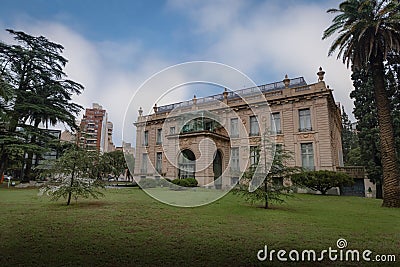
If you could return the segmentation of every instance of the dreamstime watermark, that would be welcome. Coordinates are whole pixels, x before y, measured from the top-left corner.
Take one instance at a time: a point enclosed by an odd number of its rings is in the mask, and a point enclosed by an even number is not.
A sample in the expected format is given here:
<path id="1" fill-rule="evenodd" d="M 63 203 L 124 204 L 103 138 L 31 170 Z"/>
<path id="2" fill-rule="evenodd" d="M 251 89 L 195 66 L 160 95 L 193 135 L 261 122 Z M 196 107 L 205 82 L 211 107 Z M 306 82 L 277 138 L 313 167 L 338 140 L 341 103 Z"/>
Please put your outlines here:
<path id="1" fill-rule="evenodd" d="M 273 261 L 277 260 L 281 262 L 285 262 L 289 261 L 296 262 L 301 262 L 340 261 L 345 261 L 358 262 L 362 261 L 369 262 L 396 262 L 396 255 L 392 254 L 375 254 L 370 250 L 367 249 L 362 251 L 355 249 L 347 249 L 348 244 L 346 240 L 341 238 L 336 241 L 336 248 L 329 247 L 328 249 L 317 251 L 310 249 L 300 251 L 296 250 L 270 249 L 265 244 L 264 249 L 259 250 L 257 254 L 257 259 L 260 261 Z"/>
<path id="2" fill-rule="evenodd" d="M 136 158 L 133 165 L 132 158 L 124 154 L 130 170 L 135 180 L 147 194 L 166 204 L 183 207 L 194 207 L 208 204 L 222 197 L 236 186 L 232 181 L 232 170 L 235 170 L 235 179 L 241 180 L 244 170 L 251 165 L 254 169 L 254 175 L 249 184 L 249 191 L 255 191 L 262 183 L 271 166 L 275 151 L 275 139 L 270 133 L 274 125 L 267 126 L 270 120 L 271 112 L 263 91 L 243 72 L 224 64 L 205 61 L 198 61 L 179 64 L 167 68 L 155 74 L 145 81 L 135 92 L 125 113 L 123 132 L 123 140 L 132 138 L 133 134 L 131 126 L 133 121 L 136 127 Z M 196 178 L 201 188 L 189 190 L 185 188 L 177 189 L 169 181 L 181 178 Z M 256 143 L 269 146 L 259 152 L 257 162 L 250 162 L 250 153 L 256 152 L 250 148 Z M 205 91 L 218 88 L 220 93 L 211 96 L 206 93 L 203 97 L 192 96 L 194 91 L 200 87 Z M 237 160 L 240 156 L 239 166 L 235 165 L 230 154 L 234 146 L 240 153 L 235 155 Z M 189 100 L 177 102 L 178 97 Z M 153 178 L 156 182 L 148 181 Z"/>

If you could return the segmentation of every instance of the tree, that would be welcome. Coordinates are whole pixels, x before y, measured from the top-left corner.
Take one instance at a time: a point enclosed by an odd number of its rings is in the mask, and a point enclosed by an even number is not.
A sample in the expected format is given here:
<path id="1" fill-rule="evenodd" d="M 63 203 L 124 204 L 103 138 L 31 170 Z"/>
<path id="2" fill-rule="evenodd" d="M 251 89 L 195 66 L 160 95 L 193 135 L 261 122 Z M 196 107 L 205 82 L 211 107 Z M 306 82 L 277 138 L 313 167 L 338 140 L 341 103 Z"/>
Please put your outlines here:
<path id="1" fill-rule="evenodd" d="M 117 151 L 108 152 L 103 154 L 102 157 L 104 163 L 103 163 L 106 168 L 104 173 L 108 174 L 112 174 L 113 176 L 118 177 L 122 174 L 124 174 L 127 169 L 127 164 L 125 160 L 124 153 L 121 151 L 115 150 Z"/>
<path id="2" fill-rule="evenodd" d="M 354 115 L 357 120 L 357 129 L 359 145 L 359 151 L 354 151 L 360 155 L 360 161 L 359 165 L 365 166 L 370 180 L 377 184 L 377 197 L 382 198 L 382 169 L 379 130 L 377 118 L 377 114 L 373 92 L 372 75 L 370 71 L 362 69 L 353 72 L 352 77 L 354 89 L 350 95 L 354 100 Z M 400 60 L 399 56 L 389 56 L 387 62 L 385 62 L 385 88 L 390 101 L 390 106 L 394 129 L 397 152 L 397 155 L 400 155 L 400 108 L 399 104 L 400 94 L 399 79 L 400 73 L 399 66 Z"/>
<path id="3" fill-rule="evenodd" d="M 355 70 L 365 68 L 372 73 L 373 90 L 377 111 L 379 127 L 380 142 L 380 146 L 382 154 L 382 160 L 384 188 L 384 195 L 383 206 L 388 207 L 400 207 L 400 173 L 395 148 L 395 141 L 390 109 L 390 102 L 385 90 L 385 77 L 384 62 L 389 54 L 398 54 L 400 51 L 400 4 L 395 1 L 357 0 L 348 0 L 343 2 L 339 5 L 339 9 L 329 9 L 327 13 L 340 13 L 332 21 L 332 25 L 325 30 L 322 38 L 325 39 L 338 32 L 339 36 L 335 39 L 330 48 L 328 54 L 331 55 L 337 50 L 339 50 L 337 58 L 342 58 L 343 63 L 352 64 L 352 69 Z"/>
<path id="4" fill-rule="evenodd" d="M 6 101 L 3 97 L 5 117 L 3 121 L 5 134 L 0 137 L 2 166 L 0 166 L 0 175 L 4 172 L 8 156 L 16 146 L 23 149 L 27 154 L 25 175 L 29 178 L 32 165 L 33 154 L 39 155 L 44 151 L 40 149 L 47 137 L 39 128 L 39 124 L 52 125 L 61 122 L 72 128 L 76 128 L 75 117 L 83 107 L 72 102 L 72 95 L 82 93 L 83 86 L 68 79 L 63 70 L 68 60 L 61 56 L 64 46 L 51 42 L 43 36 L 37 37 L 31 36 L 23 32 L 8 29 L 7 31 L 12 34 L 17 44 L 10 45 L 0 42 L 0 85 L 3 89 L 5 84 L 10 96 Z"/>
<path id="5" fill-rule="evenodd" d="M 247 200 L 253 203 L 257 201 L 264 201 L 264 208 L 268 210 L 270 202 L 284 203 L 283 197 L 290 195 L 290 188 L 289 184 L 285 184 L 284 180 L 294 173 L 299 172 L 300 168 L 288 166 L 288 161 L 292 159 L 292 155 L 283 149 L 281 145 L 277 145 L 275 151 L 274 157 L 269 172 L 263 171 L 259 173 L 257 172 L 253 165 L 244 173 L 240 182 L 235 188 L 233 192 L 242 196 Z M 255 191 L 249 191 L 249 186 L 255 178 L 256 181 L 262 179 L 261 185 Z M 261 170 L 265 168 L 262 162 Z"/>
<path id="6" fill-rule="evenodd" d="M 317 171 L 308 171 L 300 173 L 293 174 L 291 177 L 292 182 L 297 185 L 306 187 L 316 191 L 321 191 L 322 195 L 326 195 L 327 191 L 332 188 L 335 187 L 349 186 L 355 183 L 354 182 L 353 179 L 348 175 L 344 173 L 336 172 L 325 170 L 321 170 Z"/>
<path id="7" fill-rule="evenodd" d="M 104 194 L 99 190 L 104 187 L 102 182 L 94 177 L 94 173 L 96 173 L 98 161 L 96 161 L 96 152 L 88 151 L 73 145 L 73 147 L 67 151 L 58 159 L 50 163 L 51 167 L 47 170 L 47 174 L 54 178 L 42 189 L 42 193 L 48 193 L 52 198 L 52 200 L 57 200 L 61 198 L 67 199 L 67 205 L 69 205 L 72 197 L 76 200 L 80 197 L 88 198 L 89 197 L 98 198 Z"/>
<path id="8" fill-rule="evenodd" d="M 379 130 L 376 112 L 375 100 L 373 94 L 373 90 L 372 77 L 371 73 L 365 70 L 358 70 L 353 72 L 352 77 L 354 89 L 350 95 L 354 100 L 354 115 L 357 120 L 357 128 L 360 151 L 360 155 L 361 165 L 365 166 L 369 179 L 377 184 L 377 197 L 382 197 L 382 170 L 380 146 Z"/>
<path id="9" fill-rule="evenodd" d="M 350 166 L 365 166 L 363 163 L 362 159 L 361 161 L 361 151 L 359 146 L 355 148 L 353 148 L 348 152 L 347 156 L 347 160 L 345 163 L 345 165 Z"/>
<path id="10" fill-rule="evenodd" d="M 342 138 L 343 156 L 344 164 L 347 165 L 351 165 L 353 164 L 349 164 L 349 160 L 350 154 L 353 150 L 358 148 L 358 142 L 357 135 L 354 131 L 352 127 L 352 124 L 348 117 L 347 113 L 345 111 L 343 105 L 342 108 Z M 351 154 L 354 155 L 354 152 Z"/>

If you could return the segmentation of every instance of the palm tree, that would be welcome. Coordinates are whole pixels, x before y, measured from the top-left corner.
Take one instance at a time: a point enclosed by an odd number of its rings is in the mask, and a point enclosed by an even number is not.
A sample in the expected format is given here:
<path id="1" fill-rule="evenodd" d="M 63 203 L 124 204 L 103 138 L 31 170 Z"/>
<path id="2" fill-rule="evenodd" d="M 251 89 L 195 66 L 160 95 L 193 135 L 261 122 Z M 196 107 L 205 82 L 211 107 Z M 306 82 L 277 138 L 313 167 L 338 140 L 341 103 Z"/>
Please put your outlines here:
<path id="1" fill-rule="evenodd" d="M 398 54 L 400 51 L 400 5 L 398 1 L 356 0 L 348 0 L 343 2 L 339 5 L 339 9 L 329 9 L 327 13 L 339 13 L 332 21 L 332 25 L 324 31 L 322 39 L 325 39 L 337 32 L 338 36 L 331 45 L 328 55 L 332 55 L 337 50 L 339 51 L 337 58 L 342 58 L 343 63 L 347 63 L 347 68 L 351 62 L 352 70 L 366 69 L 372 72 L 373 85 L 378 117 L 381 144 L 383 175 L 383 183 L 384 195 L 383 206 L 388 207 L 400 207 L 400 172 L 396 155 L 394 133 L 391 116 L 390 103 L 385 91 L 385 81 L 384 62 L 389 54 Z"/>

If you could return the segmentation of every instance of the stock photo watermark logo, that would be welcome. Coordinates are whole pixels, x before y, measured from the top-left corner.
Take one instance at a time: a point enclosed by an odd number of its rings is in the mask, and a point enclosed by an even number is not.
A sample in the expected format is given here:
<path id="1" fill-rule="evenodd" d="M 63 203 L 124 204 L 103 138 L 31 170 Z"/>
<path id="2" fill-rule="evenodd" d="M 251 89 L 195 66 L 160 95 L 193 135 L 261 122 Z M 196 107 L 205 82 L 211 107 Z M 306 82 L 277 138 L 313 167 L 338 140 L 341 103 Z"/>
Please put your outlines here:
<path id="1" fill-rule="evenodd" d="M 134 179 L 145 192 L 157 200 L 170 205 L 182 207 L 194 207 L 208 204 L 224 196 L 240 181 L 244 172 L 251 165 L 254 171 L 254 176 L 248 184 L 248 191 L 255 191 L 262 183 L 271 166 L 275 151 L 274 139 L 270 134 L 271 125 L 267 125 L 271 112 L 264 94 L 249 77 L 238 70 L 220 63 L 200 61 L 174 65 L 155 74 L 148 79 L 137 89 L 130 102 L 124 118 L 123 140 L 133 137 L 132 121 L 136 128 L 136 157 L 133 165 L 132 157 L 125 157 Z M 192 93 L 199 88 L 205 92 L 217 89 L 220 93 L 199 97 Z M 255 155 L 255 147 L 262 143 L 268 147 Z M 189 100 L 177 102 L 180 97 Z"/>
<path id="2" fill-rule="evenodd" d="M 298 250 L 272 249 L 265 245 L 264 248 L 257 252 L 257 259 L 260 261 L 267 261 L 271 262 L 275 261 L 286 262 L 317 262 L 326 261 L 339 262 L 337 261 L 346 262 L 396 262 L 396 255 L 392 254 L 374 254 L 373 251 L 366 249 L 367 250 L 348 249 L 348 244 L 346 240 L 347 239 L 339 238 L 336 243 L 336 247 L 329 247 L 326 249 L 318 251 L 312 249 Z"/>

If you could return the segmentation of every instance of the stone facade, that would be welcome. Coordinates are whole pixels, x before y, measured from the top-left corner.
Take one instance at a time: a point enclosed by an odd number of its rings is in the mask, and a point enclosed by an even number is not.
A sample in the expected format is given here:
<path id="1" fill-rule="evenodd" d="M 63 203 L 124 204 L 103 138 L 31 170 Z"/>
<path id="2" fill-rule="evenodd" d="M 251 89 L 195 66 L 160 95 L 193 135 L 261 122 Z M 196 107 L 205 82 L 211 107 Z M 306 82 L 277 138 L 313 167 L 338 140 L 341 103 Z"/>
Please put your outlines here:
<path id="1" fill-rule="evenodd" d="M 278 82 L 231 92 L 225 91 L 221 94 L 205 98 L 201 98 L 159 107 L 155 105 L 153 114 L 143 115 L 140 108 L 138 120 L 135 124 L 137 132 L 136 139 L 136 160 L 134 174 L 136 178 L 158 178 L 163 177 L 174 179 L 194 176 L 202 186 L 211 186 L 222 187 L 236 183 L 241 173 L 247 169 L 259 155 L 265 135 L 271 140 L 293 154 L 293 159 L 287 164 L 318 170 L 333 170 L 342 165 L 341 122 L 340 108 L 335 102 L 330 88 L 324 83 L 324 73 L 321 68 L 318 74 L 318 83 L 306 84 L 302 77 L 293 79 L 285 78 L 282 82 Z M 260 95 L 251 93 L 260 89 Z M 241 98 L 245 94 L 245 99 Z"/>

